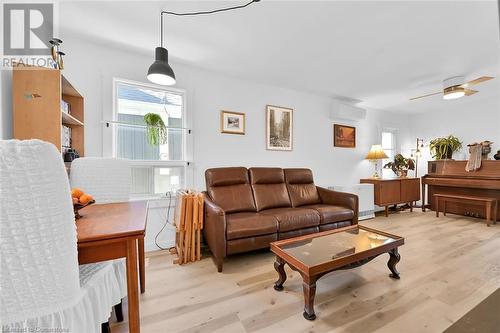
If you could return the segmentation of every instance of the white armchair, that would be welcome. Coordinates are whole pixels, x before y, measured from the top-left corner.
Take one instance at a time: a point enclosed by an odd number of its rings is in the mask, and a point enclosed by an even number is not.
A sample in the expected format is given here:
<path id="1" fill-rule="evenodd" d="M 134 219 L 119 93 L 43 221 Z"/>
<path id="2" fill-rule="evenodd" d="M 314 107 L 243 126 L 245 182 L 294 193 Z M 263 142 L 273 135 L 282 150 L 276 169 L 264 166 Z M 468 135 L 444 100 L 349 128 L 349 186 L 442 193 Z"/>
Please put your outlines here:
<path id="1" fill-rule="evenodd" d="M 52 144 L 36 140 L 23 141 L 9 140 L 0 142 L 0 253 L 1 257 L 0 282 L 0 294 L 1 298 L 0 317 L 2 329 L 11 331 L 37 329 L 68 329 L 72 332 L 101 332 L 101 323 L 107 323 L 113 305 L 118 304 L 123 296 L 112 262 L 105 262 L 78 266 L 76 229 L 68 179 L 60 154 Z"/>

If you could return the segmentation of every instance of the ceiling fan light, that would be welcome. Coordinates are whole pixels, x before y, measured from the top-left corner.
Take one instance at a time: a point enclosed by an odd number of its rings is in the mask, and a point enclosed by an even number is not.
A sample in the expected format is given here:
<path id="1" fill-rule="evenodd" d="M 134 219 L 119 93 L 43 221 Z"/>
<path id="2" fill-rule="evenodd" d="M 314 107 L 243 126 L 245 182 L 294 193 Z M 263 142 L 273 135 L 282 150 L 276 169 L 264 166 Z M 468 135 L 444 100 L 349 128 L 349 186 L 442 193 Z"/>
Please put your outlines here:
<path id="1" fill-rule="evenodd" d="M 453 86 L 444 89 L 443 99 L 448 100 L 460 98 L 464 96 L 465 96 L 465 88 L 461 86 Z"/>
<path id="2" fill-rule="evenodd" d="M 155 52 L 155 60 L 148 70 L 147 79 L 152 82 L 156 84 L 163 85 L 174 85 L 176 82 L 175 75 L 171 67 L 168 62 L 168 52 L 166 48 L 160 47 L 156 47 Z"/>

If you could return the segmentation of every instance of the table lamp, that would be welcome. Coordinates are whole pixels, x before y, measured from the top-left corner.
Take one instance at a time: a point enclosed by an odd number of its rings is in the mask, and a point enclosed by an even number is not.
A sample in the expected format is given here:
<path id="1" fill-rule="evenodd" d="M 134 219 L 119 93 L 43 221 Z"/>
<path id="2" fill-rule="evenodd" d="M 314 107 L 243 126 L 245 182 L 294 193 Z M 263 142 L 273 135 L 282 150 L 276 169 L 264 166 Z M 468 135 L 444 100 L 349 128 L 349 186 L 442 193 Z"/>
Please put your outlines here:
<path id="1" fill-rule="evenodd" d="M 388 158 L 388 157 L 382 148 L 382 146 L 377 144 L 378 145 L 372 145 L 372 146 L 369 152 L 365 158 L 374 164 L 374 172 L 372 176 L 372 178 L 380 178 L 380 177 L 377 172 L 377 166 L 378 160 Z"/>

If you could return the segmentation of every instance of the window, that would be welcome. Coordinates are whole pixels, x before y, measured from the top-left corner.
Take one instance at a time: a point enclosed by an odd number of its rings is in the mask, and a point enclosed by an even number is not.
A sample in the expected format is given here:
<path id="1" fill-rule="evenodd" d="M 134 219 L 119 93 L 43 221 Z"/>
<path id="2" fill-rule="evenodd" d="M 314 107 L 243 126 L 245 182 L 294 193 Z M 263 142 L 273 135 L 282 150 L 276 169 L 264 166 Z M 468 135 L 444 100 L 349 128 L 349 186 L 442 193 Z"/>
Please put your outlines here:
<path id="1" fill-rule="evenodd" d="M 132 196 L 155 196 L 163 194 L 169 191 L 175 191 L 185 187 L 186 181 L 186 140 L 185 117 L 185 92 L 175 89 L 165 88 L 147 84 L 120 80 L 114 80 L 115 93 L 114 108 L 114 142 L 113 153 L 115 157 L 130 159 L 132 163 L 132 187 L 131 192 Z M 148 142 L 147 129 L 144 117 L 147 113 L 154 113 L 160 116 L 167 128 L 166 142 L 158 145 L 153 145 Z"/>
<path id="2" fill-rule="evenodd" d="M 382 148 L 388 157 L 388 159 L 382 160 L 382 166 L 389 162 L 393 160 L 396 154 L 396 130 L 390 129 L 386 129 L 382 131 L 381 142 Z M 392 170 L 388 169 L 382 169 L 382 177 L 390 177 L 394 176 Z"/>

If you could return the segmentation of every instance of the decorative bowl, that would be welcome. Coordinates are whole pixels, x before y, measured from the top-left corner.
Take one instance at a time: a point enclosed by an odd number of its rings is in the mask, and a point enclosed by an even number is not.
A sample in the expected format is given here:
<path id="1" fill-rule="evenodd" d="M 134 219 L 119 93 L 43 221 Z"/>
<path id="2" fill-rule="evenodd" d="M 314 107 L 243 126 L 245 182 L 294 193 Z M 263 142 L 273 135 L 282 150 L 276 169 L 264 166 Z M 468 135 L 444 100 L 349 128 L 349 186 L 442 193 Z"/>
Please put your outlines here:
<path id="1" fill-rule="evenodd" d="M 82 217 L 82 215 L 80 215 L 78 211 L 83 208 L 95 203 L 95 200 L 91 200 L 85 204 L 81 204 L 79 203 L 73 204 L 74 209 L 75 219 L 78 219 Z"/>

